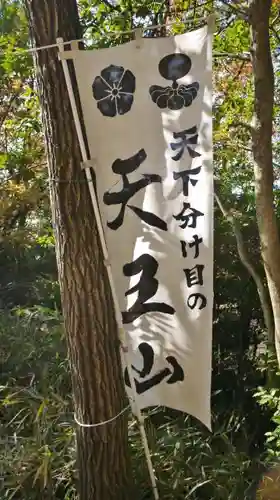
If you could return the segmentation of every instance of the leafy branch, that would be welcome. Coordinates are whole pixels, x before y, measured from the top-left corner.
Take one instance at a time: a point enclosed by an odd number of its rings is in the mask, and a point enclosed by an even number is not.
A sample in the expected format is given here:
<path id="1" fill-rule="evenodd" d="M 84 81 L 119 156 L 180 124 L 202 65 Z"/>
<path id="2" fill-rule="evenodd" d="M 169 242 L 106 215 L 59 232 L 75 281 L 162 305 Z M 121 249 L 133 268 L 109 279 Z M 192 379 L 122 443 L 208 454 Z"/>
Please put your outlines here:
<path id="1" fill-rule="evenodd" d="M 232 1 L 224 0 L 220 0 L 222 4 L 226 6 L 228 10 L 235 14 L 236 16 L 241 18 L 242 19 L 247 20 L 248 18 L 248 14 L 247 10 L 241 8 L 236 6 Z"/>
<path id="2" fill-rule="evenodd" d="M 235 59 L 243 61 L 247 61 L 249 62 L 251 61 L 250 54 L 246 52 L 242 53 L 232 53 L 228 52 L 216 53 L 218 52 L 214 53 L 213 57 L 219 59 L 217 58 L 230 59 Z"/>

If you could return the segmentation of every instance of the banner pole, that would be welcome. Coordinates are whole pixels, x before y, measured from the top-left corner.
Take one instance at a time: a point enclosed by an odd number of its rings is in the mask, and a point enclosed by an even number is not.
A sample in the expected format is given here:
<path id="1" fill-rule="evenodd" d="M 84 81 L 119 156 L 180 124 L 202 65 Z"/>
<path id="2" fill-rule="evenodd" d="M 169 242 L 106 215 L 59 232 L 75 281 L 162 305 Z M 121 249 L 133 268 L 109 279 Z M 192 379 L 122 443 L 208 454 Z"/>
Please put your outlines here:
<path id="1" fill-rule="evenodd" d="M 60 57 L 64 74 L 72 111 L 77 134 L 86 176 L 95 217 L 97 225 L 105 264 L 111 289 L 119 335 L 121 343 L 124 359 L 127 369 L 133 395 L 134 403 L 142 441 L 150 477 L 155 500 L 159 500 L 159 495 L 154 471 L 146 433 L 144 425 L 144 418 L 137 403 L 137 393 L 131 365 L 129 358 L 128 340 L 128 336 L 123 324 L 121 311 L 116 291 L 103 228 L 95 190 L 92 180 L 90 166 L 80 121 L 77 107 L 67 60 Z M 64 51 L 64 43 L 63 38 L 57 38 L 56 42 L 58 46 L 60 54 Z M 132 412 L 134 407 L 131 404 Z"/>

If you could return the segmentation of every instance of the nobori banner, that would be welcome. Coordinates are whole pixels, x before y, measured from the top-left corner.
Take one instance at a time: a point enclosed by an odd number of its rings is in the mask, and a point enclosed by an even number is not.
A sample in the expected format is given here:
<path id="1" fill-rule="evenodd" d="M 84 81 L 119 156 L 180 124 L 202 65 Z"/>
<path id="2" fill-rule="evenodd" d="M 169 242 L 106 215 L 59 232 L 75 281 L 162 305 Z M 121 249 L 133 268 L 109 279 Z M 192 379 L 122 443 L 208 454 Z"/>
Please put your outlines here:
<path id="1" fill-rule="evenodd" d="M 206 26 L 198 30 L 166 38 L 142 38 L 117 47 L 97 50 L 73 50 L 67 57 L 73 59 L 92 164 L 96 175 L 98 201 L 115 285 L 122 314 L 122 321 L 130 340 L 130 359 L 140 408 L 163 405 L 190 413 L 210 428 L 210 405 L 213 289 L 213 180 L 212 157 L 212 34 Z M 128 395 L 132 398 L 131 381 L 124 363 L 124 379 Z"/>

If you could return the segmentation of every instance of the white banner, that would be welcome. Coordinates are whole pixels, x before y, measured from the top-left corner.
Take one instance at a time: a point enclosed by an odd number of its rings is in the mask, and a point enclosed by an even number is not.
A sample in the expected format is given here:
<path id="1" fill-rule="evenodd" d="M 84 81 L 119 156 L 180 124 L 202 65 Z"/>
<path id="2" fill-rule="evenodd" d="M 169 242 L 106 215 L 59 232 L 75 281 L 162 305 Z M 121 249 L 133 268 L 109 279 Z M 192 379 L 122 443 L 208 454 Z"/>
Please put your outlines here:
<path id="1" fill-rule="evenodd" d="M 140 407 L 163 405 L 187 412 L 199 419 L 210 428 L 211 351 L 212 347 L 213 267 L 213 186 L 212 153 L 212 38 L 207 27 L 175 37 L 136 40 L 117 47 L 95 51 L 76 51 L 72 52 L 91 157 L 96 174 L 98 199 L 113 273 L 124 323 L 130 339 L 132 365 Z M 124 366 L 125 384 L 130 398 L 131 392 L 127 371 Z"/>

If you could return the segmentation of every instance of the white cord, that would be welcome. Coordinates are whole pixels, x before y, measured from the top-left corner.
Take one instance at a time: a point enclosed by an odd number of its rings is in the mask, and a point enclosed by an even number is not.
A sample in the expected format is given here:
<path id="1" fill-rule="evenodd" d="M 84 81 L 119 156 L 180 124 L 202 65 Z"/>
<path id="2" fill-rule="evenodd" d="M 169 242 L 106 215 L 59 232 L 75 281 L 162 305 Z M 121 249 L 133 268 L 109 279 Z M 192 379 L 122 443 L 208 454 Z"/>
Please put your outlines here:
<path id="1" fill-rule="evenodd" d="M 100 426 L 105 425 L 114 421 L 115 420 L 127 411 L 130 407 L 130 405 L 128 405 L 115 416 L 105 421 L 93 424 L 86 424 L 79 422 L 75 414 L 74 415 L 74 419 L 77 424 L 81 427 L 86 428 L 92 428 Z"/>
<path id="2" fill-rule="evenodd" d="M 169 27 L 175 24 L 186 24 L 194 22 L 199 22 L 203 21 L 207 22 L 207 18 L 201 17 L 202 18 L 191 19 L 187 19 L 183 21 L 173 21 L 169 23 L 156 25 L 138 27 L 131 30 L 123 31 L 114 31 L 102 34 L 105 37 L 117 36 L 134 33 L 139 30 L 144 31 L 154 30 L 163 27 Z M 32 53 L 47 49 L 54 48 L 58 46 L 57 43 L 36 47 L 29 49 L 24 49 L 12 51 L 13 55 L 22 55 L 25 53 Z M 75 42 L 87 42 L 91 40 L 87 39 L 76 39 L 78 40 L 63 41 L 62 44 L 64 45 L 71 44 Z M 0 56 L 5 55 L 6 51 L 0 51 Z"/>

